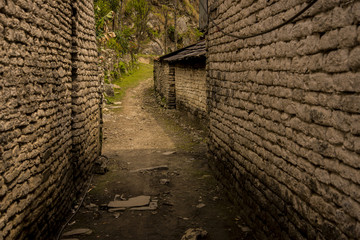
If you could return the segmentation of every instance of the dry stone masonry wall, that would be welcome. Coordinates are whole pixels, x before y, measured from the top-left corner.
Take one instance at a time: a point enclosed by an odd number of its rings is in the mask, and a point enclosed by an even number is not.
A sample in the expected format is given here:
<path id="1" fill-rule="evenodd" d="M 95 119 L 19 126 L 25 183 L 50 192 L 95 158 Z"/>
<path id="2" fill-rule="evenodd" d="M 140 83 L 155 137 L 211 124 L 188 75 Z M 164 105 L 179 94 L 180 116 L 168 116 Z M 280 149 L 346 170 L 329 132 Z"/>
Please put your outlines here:
<path id="1" fill-rule="evenodd" d="M 44 0 L 28 1 L 0 0 L 0 206 L 0 239 L 50 239 L 58 230 L 70 208 L 76 194 L 88 179 L 92 163 L 100 153 L 99 118 L 99 81 L 96 63 L 97 53 L 94 30 L 93 1 L 87 0 L 71 0 L 56 1 Z"/>
<path id="2" fill-rule="evenodd" d="M 175 80 L 176 102 L 176 107 L 179 109 L 183 109 L 187 111 L 200 118 L 207 118 L 206 95 L 206 73 L 205 66 L 199 65 L 190 61 L 189 63 L 177 63 L 175 69 Z"/>
<path id="3" fill-rule="evenodd" d="M 308 3 L 304 0 L 261 0 L 255 1 L 209 0 L 210 17 L 220 26 L 216 27 L 210 20 L 207 39 L 208 49 L 207 67 L 208 71 L 208 95 L 210 126 L 209 149 L 213 167 L 236 201 L 251 208 L 243 208 L 243 215 L 248 216 L 248 223 L 264 227 L 254 229 L 261 239 L 271 238 L 286 239 L 360 239 L 360 45 L 360 1 L 354 0 L 327 1 L 320 0 L 295 21 L 267 34 L 243 40 L 224 35 L 223 32 L 247 36 L 266 30 L 290 18 Z"/>
<path id="4" fill-rule="evenodd" d="M 175 71 L 174 67 L 171 67 L 169 63 L 159 60 L 155 61 L 154 62 L 154 87 L 156 92 L 159 96 L 161 99 L 162 104 L 163 104 L 170 108 L 175 108 L 175 86 L 174 77 Z"/>

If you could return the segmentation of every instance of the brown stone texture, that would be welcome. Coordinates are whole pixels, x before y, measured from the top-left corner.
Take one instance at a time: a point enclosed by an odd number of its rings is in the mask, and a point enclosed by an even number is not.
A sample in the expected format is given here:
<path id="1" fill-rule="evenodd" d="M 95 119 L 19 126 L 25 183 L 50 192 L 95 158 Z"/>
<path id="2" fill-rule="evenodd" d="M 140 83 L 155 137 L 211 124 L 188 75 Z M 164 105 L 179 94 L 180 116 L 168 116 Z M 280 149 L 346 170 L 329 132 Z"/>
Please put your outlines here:
<path id="1" fill-rule="evenodd" d="M 202 119 L 207 119 L 207 108 L 206 77 L 205 59 L 199 58 L 195 58 L 190 60 L 175 61 L 171 62 L 159 60 L 154 62 L 154 84 L 156 93 L 161 97 L 164 104 L 170 108 L 175 108 L 190 113 L 197 118 Z"/>
<path id="2" fill-rule="evenodd" d="M 154 61 L 154 88 L 156 92 L 160 97 L 163 104 L 164 104 L 169 108 L 174 108 L 176 107 L 175 84 L 175 67 L 167 62 L 159 60 L 155 60 L 157 61 Z"/>
<path id="3" fill-rule="evenodd" d="M 233 199 L 243 207 L 242 215 L 248 216 L 248 223 L 256 228 L 259 239 L 360 239 L 360 52 L 359 43 L 360 1 L 319 1 L 293 22 L 267 34 L 242 40 L 225 35 L 220 31 L 245 36 L 264 31 L 290 18 L 307 4 L 306 0 L 248 1 L 210 0 L 209 5 L 210 17 L 220 26 L 216 27 L 210 20 L 207 39 L 208 53 L 207 65 L 208 75 L 208 106 L 210 133 L 208 146 L 212 166 Z"/>
<path id="4" fill-rule="evenodd" d="M 176 107 L 181 110 L 184 110 L 199 118 L 207 118 L 207 107 L 206 102 L 207 98 L 206 93 L 206 70 L 204 64 L 197 64 L 197 61 L 180 62 L 175 65 L 175 81 L 176 103 Z"/>
<path id="5" fill-rule="evenodd" d="M 96 63 L 97 53 L 94 28 L 93 1 L 87 0 L 68 0 L 60 1 L 42 0 L 30 1 L 0 0 L 0 206 L 0 239 L 50 239 L 57 232 L 79 191 L 88 179 L 93 162 L 100 152 L 99 123 L 100 119 L 99 100 L 100 96 L 98 72 Z"/>

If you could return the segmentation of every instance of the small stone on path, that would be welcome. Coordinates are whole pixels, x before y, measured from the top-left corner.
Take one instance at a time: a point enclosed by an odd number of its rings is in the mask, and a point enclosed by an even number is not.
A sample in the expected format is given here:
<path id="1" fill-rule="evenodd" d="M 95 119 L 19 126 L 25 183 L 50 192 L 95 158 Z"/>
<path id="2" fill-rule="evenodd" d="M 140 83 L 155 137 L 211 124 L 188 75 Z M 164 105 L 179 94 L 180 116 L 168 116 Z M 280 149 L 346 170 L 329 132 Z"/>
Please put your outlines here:
<path id="1" fill-rule="evenodd" d="M 127 199 L 123 197 L 123 194 L 119 195 L 120 194 L 116 194 L 114 198 L 114 201 L 122 201 L 127 200 Z"/>
<path id="2" fill-rule="evenodd" d="M 147 168 L 143 168 L 135 170 L 130 171 L 132 172 L 145 172 L 149 171 L 162 170 L 168 170 L 168 166 L 166 165 L 162 165 L 160 166 L 156 166 Z"/>
<path id="3" fill-rule="evenodd" d="M 127 208 L 143 206 L 148 205 L 150 202 L 150 196 L 137 196 L 139 197 L 130 198 L 126 201 L 113 201 L 109 202 L 108 207 L 111 208 Z"/>
<path id="4" fill-rule="evenodd" d="M 115 106 L 117 105 L 113 106 L 108 106 L 109 109 L 118 109 L 122 107 L 120 106 Z"/>
<path id="5" fill-rule="evenodd" d="M 182 240 L 198 240 L 203 238 L 207 236 L 208 232 L 200 228 L 191 228 L 187 230 L 181 239 Z"/>
<path id="6" fill-rule="evenodd" d="M 64 233 L 63 236 L 81 235 L 89 235 L 93 232 L 92 231 L 91 229 L 83 228 L 78 228 L 80 229 L 75 229 Z"/>
<path id="7" fill-rule="evenodd" d="M 146 211 L 147 210 L 156 210 L 158 208 L 158 204 L 157 201 L 152 201 L 154 202 L 150 202 L 149 206 L 140 207 L 130 208 L 130 210 Z"/>
<path id="8" fill-rule="evenodd" d="M 108 170 L 107 166 L 108 160 L 109 159 L 105 156 L 99 156 L 96 160 L 94 164 L 94 168 L 93 172 L 96 174 L 104 175 Z"/>
<path id="9" fill-rule="evenodd" d="M 170 183 L 170 180 L 168 179 L 160 179 L 160 184 L 165 185 Z"/>
<path id="10" fill-rule="evenodd" d="M 68 223 L 68 226 L 70 226 L 76 223 L 76 221 L 75 221 Z"/>
<path id="11" fill-rule="evenodd" d="M 85 208 L 86 208 L 90 210 L 91 209 L 95 209 L 99 207 L 95 204 L 91 203 L 90 204 L 85 206 Z"/>
<path id="12" fill-rule="evenodd" d="M 201 203 L 197 205 L 196 208 L 200 208 L 199 209 L 204 207 L 207 206 L 203 203 Z"/>
<path id="13" fill-rule="evenodd" d="M 241 229 L 242 232 L 251 232 L 252 231 L 249 227 L 240 225 L 237 226 Z"/>
<path id="14" fill-rule="evenodd" d="M 168 152 L 164 152 L 163 155 L 167 155 L 165 156 L 170 155 L 177 153 L 174 151 L 170 151 Z"/>
<path id="15" fill-rule="evenodd" d="M 127 209 L 125 208 L 110 208 L 109 207 L 108 212 L 113 213 L 111 212 L 124 211 Z"/>

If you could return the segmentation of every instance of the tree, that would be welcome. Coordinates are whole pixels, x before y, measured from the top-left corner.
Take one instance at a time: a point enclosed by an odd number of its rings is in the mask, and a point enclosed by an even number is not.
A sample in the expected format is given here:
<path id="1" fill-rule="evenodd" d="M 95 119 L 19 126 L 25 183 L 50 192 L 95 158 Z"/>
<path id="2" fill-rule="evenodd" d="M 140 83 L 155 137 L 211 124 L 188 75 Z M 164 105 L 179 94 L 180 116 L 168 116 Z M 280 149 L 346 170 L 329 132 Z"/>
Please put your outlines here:
<path id="1" fill-rule="evenodd" d="M 167 39 L 168 23 L 168 9 L 163 5 L 162 7 L 163 13 L 165 17 L 164 28 L 164 51 L 165 49 L 164 53 L 167 54 Z"/>
<path id="2" fill-rule="evenodd" d="M 127 5 L 126 10 L 126 14 L 131 17 L 134 24 L 134 28 L 135 36 L 137 43 L 137 52 L 138 52 L 142 42 L 145 40 L 148 32 L 148 28 L 147 24 L 149 15 L 151 8 L 147 1 L 145 0 L 130 0 Z"/>
<path id="3" fill-rule="evenodd" d="M 178 40 L 177 31 L 177 16 L 178 6 L 178 2 L 179 1 L 175 0 L 174 11 L 174 35 L 175 49 L 176 52 L 177 48 L 177 44 Z"/>
<path id="4" fill-rule="evenodd" d="M 117 16 L 118 7 L 119 9 L 119 4 L 120 0 L 108 0 L 109 6 L 112 12 L 113 12 L 112 25 L 112 31 L 115 31 L 116 23 L 118 14 Z"/>
<path id="5" fill-rule="evenodd" d="M 95 20 L 96 35 L 99 42 L 104 42 L 101 40 L 105 39 L 109 31 L 109 25 L 113 18 L 113 13 L 110 8 L 107 1 L 103 0 L 98 0 L 96 1 L 95 2 Z"/>

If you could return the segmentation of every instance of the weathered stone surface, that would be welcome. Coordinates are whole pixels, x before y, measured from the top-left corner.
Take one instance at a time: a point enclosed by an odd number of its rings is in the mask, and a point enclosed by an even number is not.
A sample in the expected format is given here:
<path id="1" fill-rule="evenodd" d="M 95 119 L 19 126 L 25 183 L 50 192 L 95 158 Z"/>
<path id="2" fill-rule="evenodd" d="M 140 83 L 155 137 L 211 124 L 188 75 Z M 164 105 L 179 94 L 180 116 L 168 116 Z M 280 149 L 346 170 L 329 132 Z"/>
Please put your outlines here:
<path id="1" fill-rule="evenodd" d="M 109 171 L 108 170 L 107 166 L 108 160 L 105 156 L 99 156 L 95 162 L 94 164 L 94 168 L 93 172 L 96 174 L 99 174 L 102 175 Z"/>
<path id="2" fill-rule="evenodd" d="M 199 203 L 201 204 L 196 205 L 196 208 L 200 208 L 198 209 L 202 208 L 206 206 L 204 203 Z"/>
<path id="3" fill-rule="evenodd" d="M 259 240 L 266 236 L 270 239 L 313 239 L 317 238 L 332 239 L 352 239 L 358 237 L 359 216 L 355 213 L 360 206 L 359 197 L 356 192 L 360 190 L 359 147 L 358 141 L 360 125 L 359 83 L 360 55 L 359 45 L 360 33 L 358 25 L 360 4 L 356 1 L 349 2 L 345 7 L 338 1 L 319 1 L 311 7 L 304 16 L 281 28 L 263 35 L 242 40 L 227 36 L 223 32 L 241 35 L 250 35 L 272 27 L 279 20 L 280 12 L 284 13 L 283 18 L 287 19 L 305 5 L 304 1 L 287 5 L 271 3 L 265 5 L 263 1 L 243 1 L 236 3 L 224 0 L 210 0 L 209 5 L 215 22 L 222 28 L 222 32 L 210 22 L 207 37 L 207 110 L 209 115 L 210 129 L 208 146 L 211 165 L 226 188 L 241 206 L 249 205 L 240 212 L 255 226 L 248 225 L 251 229 L 264 230 L 265 234 L 259 234 Z M 264 224 L 266 228 L 258 227 Z"/>
<path id="4" fill-rule="evenodd" d="M 112 84 L 104 84 L 104 91 L 107 96 L 114 96 L 114 88 Z"/>
<path id="5" fill-rule="evenodd" d="M 202 57 L 191 61 L 169 62 L 159 60 L 154 62 L 154 79 L 156 92 L 167 107 L 176 108 L 180 110 L 184 110 L 201 119 L 207 119 L 206 84 L 206 78 L 205 61 Z"/>
<path id="6" fill-rule="evenodd" d="M 170 183 L 170 180 L 168 179 L 160 179 L 159 183 L 160 181 L 160 184 L 165 185 Z"/>
<path id="7" fill-rule="evenodd" d="M 149 44 L 145 46 L 145 48 L 141 51 L 145 54 L 160 55 L 164 54 L 162 53 L 164 52 L 162 43 L 158 42 L 150 42 Z"/>
<path id="8" fill-rule="evenodd" d="M 108 207 L 111 208 L 128 208 L 142 206 L 148 205 L 150 202 L 150 196 L 139 196 L 137 197 L 127 199 L 129 200 L 119 201 L 113 201 L 109 202 Z"/>
<path id="9" fill-rule="evenodd" d="M 167 165 L 159 165 L 161 166 L 156 166 L 147 168 L 143 168 L 130 171 L 132 172 L 145 172 L 150 171 L 163 170 L 167 170 L 169 169 Z"/>
<path id="10" fill-rule="evenodd" d="M 135 207 L 129 209 L 131 210 L 137 211 L 141 211 L 156 210 L 158 207 L 158 203 L 155 201 L 153 201 L 149 203 L 149 206 L 139 207 Z"/>
<path id="11" fill-rule="evenodd" d="M 100 151 L 100 108 L 100 93 L 97 63 L 97 51 L 95 33 L 93 25 L 94 19 L 93 2 L 89 0 L 59 1 L 46 0 L 42 1 L 8 1 L 0 0 L 0 149 L 0 232 L 4 240 L 17 239 L 52 239 L 71 209 L 71 205 L 78 192 L 88 179 L 93 163 Z"/>
<path id="12" fill-rule="evenodd" d="M 63 235 L 61 236 L 68 237 L 66 236 L 82 235 L 89 235 L 93 232 L 92 231 L 91 229 L 83 228 L 78 228 L 80 229 L 76 229 L 63 233 Z"/>
<path id="13" fill-rule="evenodd" d="M 168 155 L 172 155 L 176 153 L 175 151 L 171 151 L 169 152 L 165 152 L 162 154 L 167 156 Z"/>
<path id="14" fill-rule="evenodd" d="M 90 210 L 93 209 L 98 209 L 99 208 L 98 205 L 91 203 L 87 205 L 86 204 L 85 208 Z"/>
<path id="15" fill-rule="evenodd" d="M 208 232 L 200 228 L 189 228 L 182 237 L 181 240 L 198 240 L 203 239 L 207 236 Z"/>
<path id="16" fill-rule="evenodd" d="M 120 211 L 124 211 L 128 208 L 122 207 L 118 208 L 109 208 L 108 211 L 109 212 L 111 213 Z"/>
<path id="17" fill-rule="evenodd" d="M 182 16 L 177 19 L 177 30 L 179 34 L 181 34 L 185 33 L 188 29 L 187 23 L 189 22 L 189 18 L 185 16 Z"/>
<path id="18" fill-rule="evenodd" d="M 352 70 L 357 71 L 359 70 L 360 66 L 360 58 L 359 56 L 360 52 L 360 48 L 359 46 L 355 48 L 350 52 L 349 61 L 349 65 Z"/>

